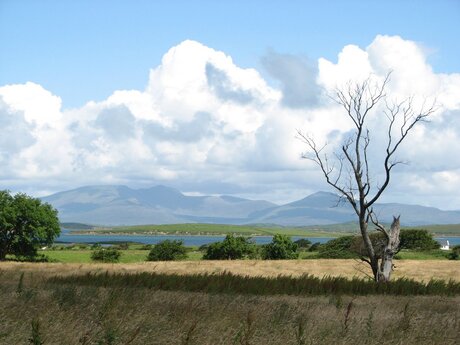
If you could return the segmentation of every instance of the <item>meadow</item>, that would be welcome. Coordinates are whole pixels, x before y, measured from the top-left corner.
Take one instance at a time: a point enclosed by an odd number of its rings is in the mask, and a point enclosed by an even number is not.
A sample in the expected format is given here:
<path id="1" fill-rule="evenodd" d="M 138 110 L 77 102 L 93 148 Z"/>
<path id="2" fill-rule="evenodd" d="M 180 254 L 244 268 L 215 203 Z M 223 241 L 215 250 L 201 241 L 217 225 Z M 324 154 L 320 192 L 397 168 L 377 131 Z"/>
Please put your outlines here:
<path id="1" fill-rule="evenodd" d="M 292 236 L 319 237 L 335 237 L 346 234 L 351 234 L 356 233 L 358 226 L 355 222 L 349 222 L 340 224 L 294 227 L 289 227 L 263 224 L 243 225 L 212 224 L 200 223 L 153 225 L 116 226 L 110 227 L 106 226 L 100 227 L 91 226 L 86 224 L 72 223 L 66 223 L 62 226 L 77 233 L 95 233 L 108 234 L 112 233 L 137 234 L 181 234 L 204 235 L 221 235 L 231 233 L 248 236 L 255 235 L 271 235 L 280 233 Z M 443 225 L 427 225 L 412 227 L 403 227 L 406 229 L 421 228 L 426 229 L 434 235 L 460 236 L 460 224 L 447 224 Z"/>
<path id="2" fill-rule="evenodd" d="M 322 279 L 298 273 L 296 277 L 276 276 L 287 262 L 266 262 L 273 268 L 264 278 L 260 276 L 264 270 L 260 267 L 248 272 L 248 277 L 228 273 L 229 267 L 224 266 L 225 273 L 192 275 L 190 267 L 202 265 L 202 261 L 183 263 L 189 266 L 180 268 L 187 276 L 172 274 L 174 266 L 164 267 L 168 274 L 160 273 L 162 265 L 176 265 L 180 263 L 116 264 L 92 264 L 0 263 L 0 344 L 159 344 L 233 344 L 248 345 L 271 344 L 457 344 L 460 331 L 460 283 L 445 284 L 440 282 L 420 283 L 403 279 L 395 282 L 393 290 L 372 292 L 372 283 L 366 280 L 327 277 Z M 335 260 L 328 260 L 336 263 L 336 273 L 346 264 Z M 257 263 L 245 261 L 234 263 L 249 267 Z M 350 286 L 354 286 L 354 293 L 345 293 Z M 412 295 L 404 297 L 404 292 L 413 291 Z"/>
<path id="3" fill-rule="evenodd" d="M 72 233 L 77 234 L 135 234 L 150 235 L 167 234 L 171 235 L 175 234 L 196 235 L 225 235 L 230 233 L 247 236 L 271 236 L 279 233 L 291 236 L 316 237 L 337 237 L 354 230 L 348 226 L 342 231 L 339 225 L 335 230 L 327 228 L 323 230 L 312 227 L 286 227 L 271 225 L 272 226 L 254 225 L 236 225 L 216 224 L 194 223 L 187 224 L 144 225 L 107 227 L 95 227 L 90 229 L 84 225 L 79 226 L 75 225 L 71 227 Z"/>

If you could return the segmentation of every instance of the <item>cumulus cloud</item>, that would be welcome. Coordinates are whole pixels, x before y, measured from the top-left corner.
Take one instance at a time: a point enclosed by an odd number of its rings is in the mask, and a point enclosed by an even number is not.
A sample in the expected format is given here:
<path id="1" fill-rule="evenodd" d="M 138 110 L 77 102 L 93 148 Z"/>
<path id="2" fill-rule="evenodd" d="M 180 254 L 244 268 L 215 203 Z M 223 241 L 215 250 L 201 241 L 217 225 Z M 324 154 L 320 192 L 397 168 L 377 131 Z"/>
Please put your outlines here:
<path id="1" fill-rule="evenodd" d="M 299 156 L 306 148 L 295 137 L 297 128 L 310 133 L 321 142 L 328 142 L 332 148 L 343 140 L 353 127 L 340 106 L 324 96 L 352 80 L 359 81 L 372 76 L 381 81 L 389 71 L 393 71 L 387 91 L 391 100 L 402 100 L 415 94 L 414 106 L 421 106 L 424 100 L 436 99 L 438 109 L 429 123 L 417 127 L 402 147 L 398 157 L 412 163 L 397 170 L 385 200 L 428 204 L 450 208 L 460 208 L 460 201 L 454 192 L 460 188 L 460 162 L 457 158 L 460 147 L 460 74 L 440 74 L 433 71 L 424 52 L 416 43 L 397 36 L 378 36 L 367 47 L 345 46 L 335 62 L 323 59 L 313 62 L 302 57 L 271 52 L 262 58 L 262 65 L 279 84 L 275 87 L 268 84 L 256 70 L 237 67 L 230 56 L 194 41 L 187 40 L 170 49 L 150 72 L 146 90 L 117 90 L 102 102 L 90 102 L 75 109 L 63 109 L 60 98 L 39 85 L 32 83 L 0 86 L 0 123 L 3 133 L 0 138 L 1 188 L 34 192 L 45 190 L 55 191 L 87 184 L 112 183 L 127 184 L 134 187 L 165 183 L 190 192 L 218 194 L 222 193 L 287 202 L 327 187 L 316 167 Z M 372 157 L 379 157 L 384 149 L 386 117 L 377 108 L 370 127 L 372 138 Z M 375 159 L 377 169 L 373 180 L 379 181 L 379 161 Z M 443 205 L 440 192 L 452 203 Z"/>
<path id="2" fill-rule="evenodd" d="M 280 82 L 282 90 L 283 96 L 282 102 L 284 106 L 295 108 L 303 108 L 317 106 L 320 100 L 321 90 L 316 81 L 318 74 L 318 68 L 315 64 L 304 57 L 286 54 L 281 54 L 271 51 L 261 59 L 264 67 L 269 73 L 273 77 Z"/>

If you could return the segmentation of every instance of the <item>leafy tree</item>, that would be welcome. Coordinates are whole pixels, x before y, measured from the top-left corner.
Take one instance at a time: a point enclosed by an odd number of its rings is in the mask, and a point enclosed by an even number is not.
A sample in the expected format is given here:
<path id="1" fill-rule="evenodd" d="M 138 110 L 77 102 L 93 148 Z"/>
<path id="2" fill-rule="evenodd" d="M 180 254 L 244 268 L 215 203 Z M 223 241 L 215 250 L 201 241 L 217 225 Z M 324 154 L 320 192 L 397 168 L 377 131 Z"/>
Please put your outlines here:
<path id="1" fill-rule="evenodd" d="M 346 88 L 337 88 L 332 98 L 340 105 L 353 128 L 345 137 L 340 148 L 329 150 L 326 144 L 321 143 L 308 134 L 298 132 L 299 138 L 306 144 L 308 152 L 302 156 L 316 163 L 326 182 L 339 193 L 340 198 L 348 202 L 354 211 L 359 222 L 360 231 L 367 255 L 360 258 L 369 264 L 376 282 L 389 281 L 394 266 L 391 261 L 399 249 L 400 219 L 395 217 L 389 229 L 378 221 L 378 217 L 373 208 L 389 185 L 393 170 L 398 165 L 404 162 L 396 157 L 396 153 L 403 142 L 415 126 L 424 121 L 435 111 L 435 106 L 416 108 L 413 104 L 412 97 L 396 103 L 390 100 L 385 90 L 390 80 L 389 72 L 381 83 L 370 77 L 362 82 L 354 83 L 350 82 Z M 383 155 L 380 162 L 376 165 L 371 162 L 380 156 L 371 154 L 373 146 L 371 128 L 376 128 L 371 124 L 373 113 L 378 113 L 380 118 L 386 118 L 389 122 L 384 126 L 379 126 L 378 130 L 385 133 L 386 141 L 381 148 Z M 380 254 L 373 246 L 370 236 L 369 223 L 373 224 L 384 236 L 384 250 Z M 382 180 L 376 179 L 378 175 L 382 176 Z"/>
<path id="2" fill-rule="evenodd" d="M 452 248 L 452 252 L 447 255 L 447 258 L 450 260 L 460 260 L 460 245 L 457 245 Z"/>
<path id="3" fill-rule="evenodd" d="M 37 249 L 41 246 L 49 246 L 60 233 L 60 227 L 57 212 L 50 204 L 44 203 L 39 199 L 31 197 L 21 193 L 12 196 L 9 191 L 0 191 L 0 261 L 5 260 L 7 254 L 30 259 L 37 255 Z"/>
<path id="4" fill-rule="evenodd" d="M 298 245 L 292 241 L 290 237 L 285 235 L 279 234 L 275 234 L 272 240 L 272 242 L 264 246 L 263 255 L 263 259 L 270 260 L 292 259 L 296 259 L 299 255 L 297 251 Z"/>
<path id="5" fill-rule="evenodd" d="M 93 261 L 97 261 L 107 263 L 114 263 L 119 262 L 120 257 L 121 255 L 120 251 L 115 248 L 102 248 L 102 247 L 95 250 L 91 253 L 91 258 Z"/>
<path id="6" fill-rule="evenodd" d="M 356 240 L 357 236 L 345 236 L 333 239 L 324 244 L 319 247 L 319 257 L 322 258 L 345 259 L 348 258 L 356 258 L 358 257 L 357 253 L 352 251 L 351 248 L 354 244 Z"/>
<path id="7" fill-rule="evenodd" d="M 427 230 L 423 229 L 407 229 L 405 230 L 401 230 L 400 237 L 400 247 L 403 249 L 424 250 L 439 249 L 440 245 L 437 241 L 433 239 L 431 234 Z"/>
<path id="8" fill-rule="evenodd" d="M 301 248 L 309 248 L 312 243 L 310 240 L 303 238 L 302 238 L 295 241 L 293 242 L 298 245 L 299 250 Z"/>
<path id="9" fill-rule="evenodd" d="M 308 249 L 309 253 L 310 252 L 318 251 L 321 246 L 321 243 L 320 242 L 316 242 L 312 244 Z"/>
<path id="10" fill-rule="evenodd" d="M 158 243 L 151 249 L 147 258 L 148 261 L 171 261 L 185 259 L 186 257 L 186 249 L 183 245 L 183 241 L 179 240 L 165 240 Z"/>
<path id="11" fill-rule="evenodd" d="M 203 257 L 203 259 L 210 260 L 231 260 L 240 259 L 252 256 L 256 251 L 256 246 L 247 238 L 240 236 L 236 237 L 232 234 L 228 234 L 224 240 L 220 242 L 209 244 Z"/>

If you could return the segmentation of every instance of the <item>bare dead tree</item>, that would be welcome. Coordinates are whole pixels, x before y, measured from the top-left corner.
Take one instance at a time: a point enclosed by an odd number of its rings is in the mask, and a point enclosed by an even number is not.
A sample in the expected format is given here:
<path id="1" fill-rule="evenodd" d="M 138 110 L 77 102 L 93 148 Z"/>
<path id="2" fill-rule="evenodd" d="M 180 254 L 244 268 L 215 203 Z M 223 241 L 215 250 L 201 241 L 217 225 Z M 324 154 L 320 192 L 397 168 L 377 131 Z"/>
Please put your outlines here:
<path id="1" fill-rule="evenodd" d="M 352 207 L 358 218 L 360 231 L 368 256 L 360 258 L 370 265 L 375 281 L 389 281 L 393 268 L 392 259 L 399 249 L 399 239 L 400 225 L 399 216 L 395 217 L 389 229 L 379 222 L 376 214 L 373 210 L 373 206 L 389 185 L 391 174 L 395 166 L 400 165 L 402 161 L 395 159 L 395 153 L 416 124 L 427 120 L 427 117 L 435 111 L 435 105 L 428 106 L 424 105 L 416 112 L 412 97 L 399 102 L 388 102 L 385 90 L 390 80 L 391 71 L 380 84 L 371 77 L 360 83 L 349 83 L 345 89 L 336 89 L 333 99 L 344 108 L 346 114 L 353 124 L 354 129 L 353 133 L 342 145 L 340 150 L 332 155 L 325 153 L 327 144 L 319 146 L 311 136 L 298 131 L 298 137 L 308 146 L 308 151 L 301 157 L 314 161 L 319 167 L 327 183 L 337 191 L 342 199 L 346 200 Z M 386 146 L 382 147 L 384 151 L 383 166 L 380 172 L 384 174 L 382 185 L 376 185 L 372 179 L 376 175 L 369 163 L 369 146 L 371 142 L 370 130 L 368 128 L 369 115 L 377 110 L 384 114 L 388 120 L 386 131 Z M 369 235 L 369 222 L 384 235 L 383 251 L 376 251 Z"/>

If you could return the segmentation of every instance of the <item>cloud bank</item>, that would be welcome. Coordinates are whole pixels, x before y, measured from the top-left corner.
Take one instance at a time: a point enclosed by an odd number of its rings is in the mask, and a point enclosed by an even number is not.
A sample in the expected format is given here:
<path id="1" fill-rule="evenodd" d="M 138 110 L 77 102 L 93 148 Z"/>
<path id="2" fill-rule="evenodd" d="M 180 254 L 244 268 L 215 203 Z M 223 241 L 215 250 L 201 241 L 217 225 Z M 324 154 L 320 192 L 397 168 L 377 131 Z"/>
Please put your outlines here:
<path id="1" fill-rule="evenodd" d="M 193 193 L 232 194 L 281 202 L 291 201 L 327 187 L 313 163 L 299 158 L 305 147 L 295 137 L 297 128 L 329 143 L 339 142 L 351 128 L 351 124 L 339 106 L 328 97 L 335 87 L 373 75 L 380 79 L 393 70 L 388 90 L 391 99 L 399 100 L 415 95 L 415 103 L 436 98 L 439 108 L 428 123 L 419 125 L 401 148 L 398 157 L 410 161 L 410 165 L 398 167 L 385 200 L 430 205 L 450 209 L 460 209 L 460 158 L 460 74 L 440 74 L 433 71 L 423 50 L 414 42 L 395 36 L 377 36 L 367 48 L 347 45 L 339 52 L 337 62 L 320 59 L 314 62 L 301 57 L 270 52 L 260 61 L 266 70 L 278 83 L 270 86 L 257 70 L 240 68 L 224 53 L 189 39 L 170 49 L 163 57 L 161 64 L 150 71 L 148 84 L 144 90 L 117 90 L 103 102 L 90 102 L 77 109 L 65 109 L 59 97 L 33 82 L 0 87 L 0 124 L 3 133 L 0 137 L 0 188 L 25 191 L 37 195 L 89 184 L 127 184 L 135 188 L 162 183 Z M 376 113 L 373 123 L 373 149 L 376 156 L 383 150 L 382 144 L 385 134 L 381 127 L 386 119 Z M 373 178 L 378 182 L 380 176 L 378 171 Z"/>

